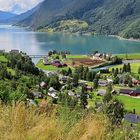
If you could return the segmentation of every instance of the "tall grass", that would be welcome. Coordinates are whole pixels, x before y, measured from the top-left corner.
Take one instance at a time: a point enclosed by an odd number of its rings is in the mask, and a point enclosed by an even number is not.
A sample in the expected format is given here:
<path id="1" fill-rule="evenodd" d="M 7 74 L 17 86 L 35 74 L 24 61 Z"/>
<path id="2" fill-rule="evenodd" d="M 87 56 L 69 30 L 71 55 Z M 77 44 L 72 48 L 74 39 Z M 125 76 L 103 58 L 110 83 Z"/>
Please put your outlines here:
<path id="1" fill-rule="evenodd" d="M 0 140 L 109 140 L 117 138 L 124 138 L 124 140 L 128 138 L 126 133 L 125 133 L 121 135 L 118 134 L 122 131 L 118 128 L 117 132 L 113 132 L 110 128 L 109 130 L 109 123 L 105 116 L 101 114 L 96 114 L 90 113 L 86 111 L 83 111 L 76 109 L 72 111 L 69 109 L 65 107 L 60 107 L 48 106 L 48 108 L 44 112 L 37 109 L 31 108 L 27 108 L 21 103 L 12 106 L 0 105 Z"/>

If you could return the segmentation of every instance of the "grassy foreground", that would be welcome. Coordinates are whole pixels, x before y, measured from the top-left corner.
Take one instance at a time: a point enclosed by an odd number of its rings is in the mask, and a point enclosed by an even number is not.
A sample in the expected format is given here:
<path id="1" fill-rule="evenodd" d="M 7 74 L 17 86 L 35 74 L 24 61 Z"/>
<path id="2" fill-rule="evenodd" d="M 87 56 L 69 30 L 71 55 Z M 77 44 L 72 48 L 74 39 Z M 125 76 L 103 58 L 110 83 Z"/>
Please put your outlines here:
<path id="1" fill-rule="evenodd" d="M 129 131 L 125 131 L 121 128 L 119 128 L 111 129 L 109 123 L 107 119 L 104 115 L 100 114 L 94 114 L 90 112 L 82 111 L 75 109 L 76 110 L 71 110 L 65 107 L 57 108 L 53 106 L 49 106 L 47 107 L 45 112 L 43 113 L 39 112 L 39 110 L 31 108 L 27 108 L 21 103 L 12 106 L 8 106 L 0 105 L 0 139 L 5 140 L 60 140 L 113 140 L 128 139 L 133 136 L 134 137 L 134 132 Z M 123 130 L 123 133 L 120 132 Z"/>

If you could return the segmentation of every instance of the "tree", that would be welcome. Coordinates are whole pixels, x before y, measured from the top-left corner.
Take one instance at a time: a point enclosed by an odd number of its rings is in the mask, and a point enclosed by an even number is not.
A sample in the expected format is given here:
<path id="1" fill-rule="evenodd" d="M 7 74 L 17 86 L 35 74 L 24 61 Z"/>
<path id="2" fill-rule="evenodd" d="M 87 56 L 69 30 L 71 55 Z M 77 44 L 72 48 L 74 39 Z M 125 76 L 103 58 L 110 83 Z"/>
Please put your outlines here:
<path id="1" fill-rule="evenodd" d="M 72 75 L 72 71 L 70 67 L 67 72 L 67 75 L 70 76 Z"/>
<path id="2" fill-rule="evenodd" d="M 140 74 L 140 66 L 138 69 L 138 74 Z"/>
<path id="3" fill-rule="evenodd" d="M 112 99 L 113 98 L 111 93 L 112 89 L 112 85 L 110 84 L 109 84 L 106 90 L 106 93 L 103 98 L 103 102 L 105 103 L 109 103 Z"/>
<path id="4" fill-rule="evenodd" d="M 85 90 L 85 85 L 83 85 L 82 88 L 80 99 L 80 104 L 83 109 L 86 109 L 87 104 L 88 105 L 87 97 L 86 88 Z"/>
<path id="5" fill-rule="evenodd" d="M 98 78 L 96 78 L 95 80 L 94 78 L 93 87 L 95 89 L 99 88 L 98 87 Z"/>
<path id="6" fill-rule="evenodd" d="M 130 87 L 132 87 L 132 78 L 129 78 L 128 85 Z"/>
<path id="7" fill-rule="evenodd" d="M 78 74 L 76 72 L 73 76 L 73 84 L 76 88 L 78 86 L 79 78 Z"/>
<path id="8" fill-rule="evenodd" d="M 123 66 L 123 72 L 127 72 L 127 65 L 125 63 Z"/>
<path id="9" fill-rule="evenodd" d="M 50 78 L 49 87 L 52 87 L 56 89 L 57 90 L 61 89 L 60 88 L 59 78 L 57 76 L 53 76 Z"/>
<path id="10" fill-rule="evenodd" d="M 120 125 L 122 121 L 122 120 L 124 117 L 124 107 L 122 103 L 117 99 L 113 99 L 113 100 L 109 102 L 106 109 L 106 113 L 112 124 L 113 125 Z"/>
<path id="11" fill-rule="evenodd" d="M 117 76 L 116 76 L 113 81 L 113 84 L 119 84 L 120 78 Z"/>
<path id="12" fill-rule="evenodd" d="M 127 65 L 127 66 L 126 70 L 128 70 L 126 71 L 131 73 L 131 66 L 129 62 Z"/>

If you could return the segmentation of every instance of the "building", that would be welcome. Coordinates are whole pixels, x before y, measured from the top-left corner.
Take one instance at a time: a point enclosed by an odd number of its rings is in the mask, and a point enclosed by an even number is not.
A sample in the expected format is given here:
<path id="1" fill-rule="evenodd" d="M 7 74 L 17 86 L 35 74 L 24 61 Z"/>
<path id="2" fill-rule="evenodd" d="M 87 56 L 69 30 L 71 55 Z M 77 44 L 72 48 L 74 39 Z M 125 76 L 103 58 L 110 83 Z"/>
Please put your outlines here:
<path id="1" fill-rule="evenodd" d="M 106 90 L 102 89 L 100 89 L 99 91 L 98 89 L 97 95 L 100 96 L 104 96 L 106 94 Z"/>
<path id="2" fill-rule="evenodd" d="M 43 64 L 46 65 L 50 65 L 50 63 L 48 59 L 49 58 L 44 58 L 43 60 Z"/>
<path id="3" fill-rule="evenodd" d="M 43 99 L 43 97 L 44 97 L 42 92 L 37 91 L 33 91 L 32 94 L 34 98 L 39 99 Z"/>
<path id="4" fill-rule="evenodd" d="M 60 68 L 62 67 L 62 64 L 60 63 L 52 63 L 53 66 Z"/>
<path id="5" fill-rule="evenodd" d="M 86 86 L 86 91 L 91 91 L 92 93 L 93 89 L 91 86 L 90 86 Z"/>
<path id="6" fill-rule="evenodd" d="M 49 96 L 55 99 L 58 99 L 57 91 L 52 87 L 50 87 L 48 91 L 48 96 Z"/>
<path id="7" fill-rule="evenodd" d="M 46 83 L 42 81 L 40 84 L 40 87 L 43 88 L 47 88 L 47 84 Z"/>
<path id="8" fill-rule="evenodd" d="M 127 122 L 132 123 L 139 124 L 140 122 L 140 116 L 135 114 L 129 113 L 130 114 L 126 114 L 124 117 L 124 120 L 129 121 Z"/>
<path id="9" fill-rule="evenodd" d="M 15 49 L 13 50 L 11 50 L 10 53 L 19 53 L 20 51 Z"/>
<path id="10" fill-rule="evenodd" d="M 140 96 L 140 89 L 135 89 L 137 90 L 133 89 L 120 89 L 119 93 L 125 95 L 136 96 Z"/>
<path id="11" fill-rule="evenodd" d="M 76 97 L 76 93 L 72 91 L 70 91 L 69 90 L 68 95 L 72 97 Z"/>
<path id="12" fill-rule="evenodd" d="M 98 83 L 98 85 L 104 87 L 108 85 L 108 82 L 105 80 L 99 80 Z"/>

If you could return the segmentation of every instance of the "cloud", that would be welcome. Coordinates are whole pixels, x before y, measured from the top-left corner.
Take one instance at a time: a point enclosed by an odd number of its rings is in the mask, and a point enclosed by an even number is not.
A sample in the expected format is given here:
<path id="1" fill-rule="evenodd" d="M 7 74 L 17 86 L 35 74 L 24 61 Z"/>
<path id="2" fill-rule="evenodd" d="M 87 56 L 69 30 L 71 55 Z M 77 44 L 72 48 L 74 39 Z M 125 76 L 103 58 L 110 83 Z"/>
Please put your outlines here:
<path id="1" fill-rule="evenodd" d="M 32 8 L 38 4 L 38 3 L 42 1 L 43 0 L 0 0 L 0 10 L 5 11 L 7 11 L 17 13 L 21 13 L 27 11 L 27 10 Z"/>

